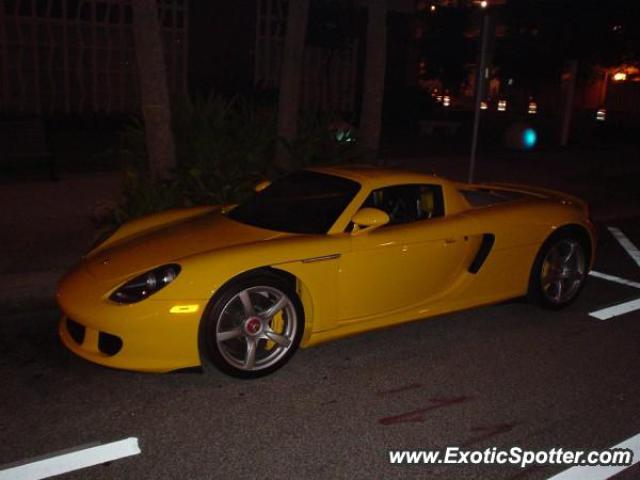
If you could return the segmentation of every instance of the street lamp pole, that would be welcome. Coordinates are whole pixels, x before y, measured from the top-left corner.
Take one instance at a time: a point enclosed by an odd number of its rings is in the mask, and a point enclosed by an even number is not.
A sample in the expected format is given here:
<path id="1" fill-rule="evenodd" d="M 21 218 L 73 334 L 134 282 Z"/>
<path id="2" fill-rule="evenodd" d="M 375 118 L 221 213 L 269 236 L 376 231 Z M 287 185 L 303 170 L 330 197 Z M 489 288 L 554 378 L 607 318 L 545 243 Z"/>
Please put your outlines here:
<path id="1" fill-rule="evenodd" d="M 598 107 L 602 107 L 606 104 L 606 100 L 608 87 L 609 77 L 610 75 L 609 70 L 605 70 L 600 96 L 600 101 Z"/>
<path id="2" fill-rule="evenodd" d="M 476 160 L 481 110 L 481 104 L 485 95 L 487 82 L 489 77 L 488 61 L 489 57 L 489 44 L 491 25 L 491 17 L 486 11 L 483 15 L 481 39 L 479 62 L 476 75 L 476 94 L 474 122 L 473 129 L 468 180 L 471 184 L 474 179 L 474 173 Z"/>

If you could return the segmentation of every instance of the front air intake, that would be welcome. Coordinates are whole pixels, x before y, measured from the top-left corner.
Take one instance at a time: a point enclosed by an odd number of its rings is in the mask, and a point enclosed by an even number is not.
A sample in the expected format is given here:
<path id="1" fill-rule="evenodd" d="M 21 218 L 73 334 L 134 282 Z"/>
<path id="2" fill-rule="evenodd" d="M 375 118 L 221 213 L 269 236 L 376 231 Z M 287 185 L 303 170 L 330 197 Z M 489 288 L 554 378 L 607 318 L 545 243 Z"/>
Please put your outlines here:
<path id="1" fill-rule="evenodd" d="M 123 343 L 120 337 L 110 334 L 104 332 L 100 332 L 98 342 L 98 348 L 101 353 L 111 356 L 115 355 L 122 349 Z"/>

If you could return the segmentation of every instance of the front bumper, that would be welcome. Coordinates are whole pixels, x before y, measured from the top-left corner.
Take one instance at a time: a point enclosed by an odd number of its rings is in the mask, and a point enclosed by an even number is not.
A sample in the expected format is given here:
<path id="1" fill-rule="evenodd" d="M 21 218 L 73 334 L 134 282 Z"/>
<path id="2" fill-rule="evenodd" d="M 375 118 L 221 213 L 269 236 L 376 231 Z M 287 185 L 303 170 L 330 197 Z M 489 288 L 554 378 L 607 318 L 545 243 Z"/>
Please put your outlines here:
<path id="1" fill-rule="evenodd" d="M 198 334 L 200 319 L 204 306 L 204 302 L 147 299 L 139 303 L 128 305 L 116 304 L 100 296 L 96 291 L 105 291 L 103 286 L 97 286 L 87 271 L 80 267 L 65 275 L 59 284 L 57 297 L 58 303 L 63 313 L 58 330 L 62 343 L 75 354 L 89 361 L 113 368 L 152 372 L 164 372 L 201 365 L 198 344 Z M 170 312 L 174 306 L 187 303 L 192 307 L 189 311 Z"/>

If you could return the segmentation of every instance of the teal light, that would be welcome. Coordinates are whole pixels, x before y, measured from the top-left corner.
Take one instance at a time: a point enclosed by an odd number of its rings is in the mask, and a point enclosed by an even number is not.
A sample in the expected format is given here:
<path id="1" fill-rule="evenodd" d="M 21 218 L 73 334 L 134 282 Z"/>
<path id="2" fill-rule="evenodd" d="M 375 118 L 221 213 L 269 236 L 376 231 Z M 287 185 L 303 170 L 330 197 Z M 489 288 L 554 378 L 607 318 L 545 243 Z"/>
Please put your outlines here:
<path id="1" fill-rule="evenodd" d="M 523 131 L 522 138 L 523 148 L 529 149 L 533 148 L 537 142 L 537 135 L 536 131 L 532 128 L 527 128 Z"/>
<path id="2" fill-rule="evenodd" d="M 339 129 L 335 134 L 336 141 L 339 143 L 350 143 L 355 141 L 352 130 L 350 129 Z"/>

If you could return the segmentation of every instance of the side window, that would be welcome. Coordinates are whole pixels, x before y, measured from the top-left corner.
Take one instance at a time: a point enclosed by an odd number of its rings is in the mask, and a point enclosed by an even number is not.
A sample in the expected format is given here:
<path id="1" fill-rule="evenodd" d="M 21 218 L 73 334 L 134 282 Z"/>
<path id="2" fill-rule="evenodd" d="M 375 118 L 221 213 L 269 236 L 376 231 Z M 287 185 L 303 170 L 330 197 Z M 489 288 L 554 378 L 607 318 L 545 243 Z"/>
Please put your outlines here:
<path id="1" fill-rule="evenodd" d="M 428 219 L 441 217 L 445 215 L 444 203 L 442 187 L 438 185 L 420 185 L 420 197 L 419 201 L 420 209 L 420 218 L 423 219 L 427 218 Z"/>
<path id="2" fill-rule="evenodd" d="M 401 185 L 382 188 L 372 192 L 362 206 L 377 208 L 386 212 L 390 218 L 390 225 L 408 223 L 420 220 L 444 216 L 444 207 L 442 187 L 438 185 Z"/>

